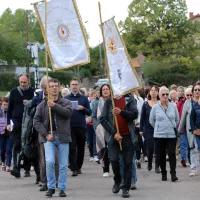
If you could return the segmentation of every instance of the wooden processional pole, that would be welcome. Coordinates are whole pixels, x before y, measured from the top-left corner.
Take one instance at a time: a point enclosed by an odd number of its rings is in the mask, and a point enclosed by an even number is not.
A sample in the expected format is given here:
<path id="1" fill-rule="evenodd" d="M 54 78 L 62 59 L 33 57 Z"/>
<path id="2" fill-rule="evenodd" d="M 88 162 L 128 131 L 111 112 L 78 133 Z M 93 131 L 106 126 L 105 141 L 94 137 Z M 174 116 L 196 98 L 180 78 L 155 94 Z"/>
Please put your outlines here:
<path id="1" fill-rule="evenodd" d="M 101 6 L 99 1 L 98 3 L 99 8 L 100 22 L 102 24 L 100 24 L 103 40 L 104 51 L 105 59 L 106 71 L 107 71 L 109 83 L 111 91 L 111 97 L 112 103 L 112 107 L 115 108 L 114 98 L 113 93 L 111 82 L 110 75 L 110 71 L 108 66 L 108 62 L 106 50 L 105 40 L 104 33 L 103 25 L 102 21 Z M 120 135 L 119 130 L 119 128 L 117 118 L 118 117 L 114 116 L 114 120 L 116 125 L 117 133 L 118 134 Z M 120 145 L 120 149 L 122 152 L 122 144 L 120 140 L 119 145 Z"/>

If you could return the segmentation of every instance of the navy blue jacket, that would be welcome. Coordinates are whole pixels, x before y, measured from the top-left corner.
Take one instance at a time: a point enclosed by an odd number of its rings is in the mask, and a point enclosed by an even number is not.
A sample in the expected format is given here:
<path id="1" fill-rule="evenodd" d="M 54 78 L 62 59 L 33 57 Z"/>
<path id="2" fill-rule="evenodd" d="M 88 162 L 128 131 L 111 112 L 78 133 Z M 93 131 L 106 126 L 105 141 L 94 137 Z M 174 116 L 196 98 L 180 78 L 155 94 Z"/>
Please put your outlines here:
<path id="1" fill-rule="evenodd" d="M 192 107 L 191 116 L 190 114 L 190 119 L 191 131 L 195 130 L 196 129 L 200 129 L 200 106 L 198 102 L 195 102 Z"/>
<path id="2" fill-rule="evenodd" d="M 142 107 L 140 122 L 140 131 L 144 133 L 145 138 L 149 138 L 147 139 L 153 138 L 154 130 L 154 129 L 149 122 L 149 118 L 152 107 L 147 103 L 149 102 L 144 102 L 143 106 Z"/>
<path id="3" fill-rule="evenodd" d="M 73 113 L 71 119 L 70 118 L 70 123 L 71 127 L 81 127 L 86 128 L 86 124 L 85 115 L 90 116 L 92 112 L 90 108 L 89 101 L 87 97 L 79 93 L 75 95 L 72 92 L 71 94 L 65 97 L 67 99 L 71 101 L 78 101 L 78 105 L 80 105 L 84 107 L 84 109 L 80 111 L 78 110 L 73 109 Z"/>
<path id="4" fill-rule="evenodd" d="M 7 114 L 7 123 L 10 124 L 10 123 L 11 118 L 14 123 L 20 122 L 21 124 L 24 110 L 24 107 L 23 100 L 28 99 L 26 100 L 31 100 L 34 96 L 34 89 L 30 87 L 28 87 L 30 88 L 24 91 L 22 90 L 21 89 L 23 96 L 20 94 L 17 88 L 12 89 L 10 93 L 9 100 L 9 102 Z"/>

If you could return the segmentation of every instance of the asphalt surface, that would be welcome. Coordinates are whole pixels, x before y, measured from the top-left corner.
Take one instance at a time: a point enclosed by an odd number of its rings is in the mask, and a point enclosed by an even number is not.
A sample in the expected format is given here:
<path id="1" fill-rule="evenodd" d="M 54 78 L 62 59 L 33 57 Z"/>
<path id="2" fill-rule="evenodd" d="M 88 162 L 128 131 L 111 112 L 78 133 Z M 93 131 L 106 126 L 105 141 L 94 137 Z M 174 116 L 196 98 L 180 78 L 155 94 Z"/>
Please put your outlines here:
<path id="1" fill-rule="evenodd" d="M 148 172 L 146 168 L 147 164 L 148 163 L 142 162 L 142 168 L 137 170 L 138 181 L 137 184 L 137 190 L 130 191 L 130 199 L 145 200 L 195 200 L 200 198 L 200 176 L 190 177 L 188 175 L 190 171 L 190 167 L 184 168 L 181 165 L 179 160 L 177 163 L 177 175 L 179 179 L 177 182 L 173 183 L 170 181 L 170 177 L 168 174 L 168 181 L 164 182 L 161 181 L 161 175 L 154 172 L 154 170 Z M 55 199 L 83 200 L 111 200 L 122 199 L 121 195 L 121 191 L 115 195 L 112 193 L 113 177 L 111 172 L 109 178 L 103 178 L 101 165 L 93 162 L 89 162 L 88 152 L 86 149 L 85 159 L 84 164 L 82 170 L 83 174 L 76 177 L 72 177 L 70 170 L 68 176 L 68 187 L 66 192 L 68 197 L 62 198 L 58 196 L 58 190 L 52 198 Z M 0 171 L 0 200 L 42 200 L 47 199 L 45 196 L 45 192 L 39 192 L 39 186 L 35 184 L 35 175 L 33 171 L 31 171 L 31 177 L 27 178 L 23 177 L 23 170 L 21 173 L 22 177 L 19 179 L 13 178 L 8 172 Z"/>

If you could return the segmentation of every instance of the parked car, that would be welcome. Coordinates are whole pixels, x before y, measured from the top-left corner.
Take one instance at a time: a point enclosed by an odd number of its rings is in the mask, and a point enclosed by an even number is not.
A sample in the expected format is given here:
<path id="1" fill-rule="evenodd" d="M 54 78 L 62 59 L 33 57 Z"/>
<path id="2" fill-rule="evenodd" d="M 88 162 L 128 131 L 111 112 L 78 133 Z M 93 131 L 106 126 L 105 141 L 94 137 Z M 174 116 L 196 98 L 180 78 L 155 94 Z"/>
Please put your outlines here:
<path id="1" fill-rule="evenodd" d="M 99 87 L 103 85 L 104 84 L 109 84 L 109 80 L 107 79 L 99 79 L 95 84 L 95 86 L 99 86 Z"/>

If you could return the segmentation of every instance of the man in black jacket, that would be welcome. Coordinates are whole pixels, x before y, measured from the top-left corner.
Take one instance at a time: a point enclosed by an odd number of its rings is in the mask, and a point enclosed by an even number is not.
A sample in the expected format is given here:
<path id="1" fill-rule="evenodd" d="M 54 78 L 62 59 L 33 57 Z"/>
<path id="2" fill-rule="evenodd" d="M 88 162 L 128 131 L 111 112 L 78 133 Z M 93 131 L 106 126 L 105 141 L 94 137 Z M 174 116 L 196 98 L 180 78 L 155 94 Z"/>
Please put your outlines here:
<path id="1" fill-rule="evenodd" d="M 114 184 L 112 189 L 113 193 L 118 193 L 120 189 L 120 185 L 122 182 L 122 197 L 126 198 L 130 196 L 129 194 L 129 190 L 131 186 L 132 169 L 132 165 L 133 155 L 135 149 L 138 144 L 138 140 L 135 134 L 135 126 L 133 120 L 137 119 L 138 115 L 137 107 L 135 99 L 132 96 L 127 98 L 123 97 L 115 99 L 115 108 L 112 108 L 112 104 L 111 99 L 106 100 L 101 117 L 100 116 L 100 121 L 102 125 L 107 131 L 110 135 L 110 141 L 108 144 L 108 153 L 111 160 L 112 167 L 114 175 Z M 119 142 L 122 146 L 122 152 L 124 160 L 124 180 L 122 181 L 120 170 L 120 166 L 119 157 L 120 149 Z M 115 115 L 117 119 L 119 130 L 119 134 L 116 128 L 116 124 L 113 119 L 113 115 Z"/>
<path id="2" fill-rule="evenodd" d="M 71 92 L 72 93 L 64 98 L 69 99 L 72 103 L 73 110 L 73 114 L 70 121 L 72 139 L 72 143 L 70 145 L 70 167 L 72 171 L 72 176 L 77 176 L 78 174 L 82 174 L 81 169 L 83 164 L 85 148 L 86 132 L 86 124 L 85 115 L 90 116 L 92 112 L 90 108 L 89 101 L 87 97 L 79 93 L 80 86 L 78 80 L 73 79 L 70 83 Z"/>
<path id="3" fill-rule="evenodd" d="M 30 82 L 29 76 L 25 74 L 22 74 L 19 78 L 19 82 L 20 86 L 11 90 L 9 98 L 9 102 L 7 116 L 7 130 L 12 132 L 11 133 L 11 137 L 13 140 L 13 157 L 14 167 L 12 171 L 11 169 L 11 175 L 14 175 L 16 178 L 21 176 L 20 175 L 19 170 L 17 166 L 17 158 L 21 150 L 21 135 L 22 119 L 24 110 L 24 106 L 27 101 L 33 98 L 34 94 L 34 92 L 33 88 L 29 86 Z M 30 176 L 30 164 L 26 158 L 25 157 L 24 163 L 25 175 L 23 176 L 27 177 Z M 11 119 L 14 124 L 14 126 L 12 130 L 11 129 Z"/>

